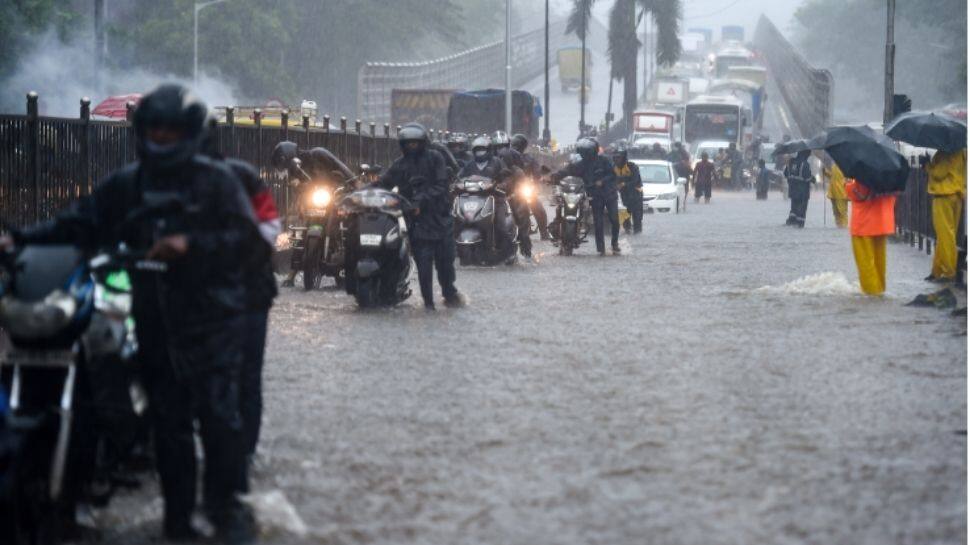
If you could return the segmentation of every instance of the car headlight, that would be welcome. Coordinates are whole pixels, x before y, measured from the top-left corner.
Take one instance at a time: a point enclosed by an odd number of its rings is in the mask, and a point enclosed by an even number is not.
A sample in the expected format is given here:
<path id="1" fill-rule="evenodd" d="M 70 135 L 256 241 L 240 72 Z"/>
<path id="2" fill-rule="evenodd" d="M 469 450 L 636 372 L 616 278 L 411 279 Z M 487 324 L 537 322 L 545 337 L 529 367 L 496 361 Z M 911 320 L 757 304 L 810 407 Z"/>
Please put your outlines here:
<path id="1" fill-rule="evenodd" d="M 326 207 L 329 203 L 331 199 L 331 194 L 327 189 L 323 188 L 318 188 L 312 192 L 310 200 L 312 205 L 319 208 Z"/>

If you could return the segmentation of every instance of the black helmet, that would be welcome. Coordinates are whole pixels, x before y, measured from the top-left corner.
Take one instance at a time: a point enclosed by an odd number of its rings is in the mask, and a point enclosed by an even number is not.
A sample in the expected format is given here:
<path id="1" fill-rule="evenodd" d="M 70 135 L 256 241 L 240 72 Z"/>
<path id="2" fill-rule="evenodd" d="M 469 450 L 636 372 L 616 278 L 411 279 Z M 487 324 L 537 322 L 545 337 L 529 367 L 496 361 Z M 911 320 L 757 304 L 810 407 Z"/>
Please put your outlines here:
<path id="1" fill-rule="evenodd" d="M 479 136 L 473 140 L 471 148 L 474 158 L 478 161 L 486 161 L 491 155 L 491 140 L 486 136 Z"/>
<path id="2" fill-rule="evenodd" d="M 496 131 L 492 136 L 491 140 L 493 149 L 506 148 L 510 147 L 511 142 L 507 134 L 503 131 Z"/>
<path id="3" fill-rule="evenodd" d="M 511 139 L 511 147 L 522 154 L 528 146 L 529 142 L 527 137 L 520 133 L 514 135 Z"/>
<path id="4" fill-rule="evenodd" d="M 447 142 L 447 146 L 454 152 L 460 152 L 468 150 L 468 139 L 466 135 L 462 133 L 450 133 Z"/>
<path id="5" fill-rule="evenodd" d="M 207 106 L 184 87 L 176 84 L 166 84 L 157 88 L 142 99 L 134 114 L 133 124 L 136 140 L 136 149 L 141 160 L 147 167 L 169 169 L 183 165 L 202 150 L 206 135 Z M 148 132 L 156 129 L 166 129 L 178 133 L 178 141 L 174 143 L 159 144 L 149 141 Z"/>
<path id="6" fill-rule="evenodd" d="M 296 143 L 288 141 L 282 141 L 275 146 L 272 152 L 270 160 L 273 168 L 280 171 L 288 169 L 290 167 L 292 159 L 297 157 L 298 153 L 298 148 Z"/>
<path id="7" fill-rule="evenodd" d="M 612 155 L 614 162 L 626 163 L 628 156 L 628 151 L 626 147 L 621 145 L 614 145 L 612 151 Z"/>
<path id="8" fill-rule="evenodd" d="M 596 157 L 598 150 L 597 144 L 591 138 L 582 138 L 577 143 L 575 148 L 577 153 L 584 160 L 591 160 Z"/>
<path id="9" fill-rule="evenodd" d="M 408 144 L 413 143 L 419 143 L 418 149 L 412 151 L 419 153 L 427 149 L 429 142 L 429 136 L 425 127 L 418 123 L 408 123 L 401 128 L 398 132 L 398 140 L 403 154 L 409 154 Z"/>

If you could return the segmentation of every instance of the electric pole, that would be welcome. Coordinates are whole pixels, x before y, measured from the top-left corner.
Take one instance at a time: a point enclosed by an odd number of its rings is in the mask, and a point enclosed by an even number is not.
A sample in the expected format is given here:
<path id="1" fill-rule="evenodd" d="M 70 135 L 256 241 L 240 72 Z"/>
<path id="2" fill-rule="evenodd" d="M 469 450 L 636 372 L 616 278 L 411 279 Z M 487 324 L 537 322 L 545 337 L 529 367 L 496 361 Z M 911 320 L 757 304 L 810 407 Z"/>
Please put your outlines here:
<path id="1" fill-rule="evenodd" d="M 585 118 L 586 92 L 586 57 L 587 53 L 586 49 L 587 35 L 587 20 L 586 7 L 584 4 L 582 13 L 581 38 L 581 71 L 580 94 L 580 136 L 584 136 L 586 131 Z"/>
<path id="2" fill-rule="evenodd" d="M 895 0 L 887 0 L 887 32 L 885 56 L 885 85 L 884 108 L 884 124 L 888 124 L 892 120 L 893 114 L 894 74 L 894 60 L 895 54 L 894 31 Z"/>
<path id="3" fill-rule="evenodd" d="M 512 37 L 512 0 L 506 0 L 506 84 L 505 117 L 505 132 L 511 136 L 512 132 L 512 47 L 511 43 Z"/>
<path id="4" fill-rule="evenodd" d="M 550 95 L 549 72 L 550 67 L 549 54 L 549 35 L 550 31 L 549 20 L 549 0 L 545 0 L 545 54 L 544 101 L 544 110 L 543 115 L 544 127 L 542 137 L 544 143 L 547 147 L 551 139 L 551 133 L 549 128 L 550 116 Z"/>

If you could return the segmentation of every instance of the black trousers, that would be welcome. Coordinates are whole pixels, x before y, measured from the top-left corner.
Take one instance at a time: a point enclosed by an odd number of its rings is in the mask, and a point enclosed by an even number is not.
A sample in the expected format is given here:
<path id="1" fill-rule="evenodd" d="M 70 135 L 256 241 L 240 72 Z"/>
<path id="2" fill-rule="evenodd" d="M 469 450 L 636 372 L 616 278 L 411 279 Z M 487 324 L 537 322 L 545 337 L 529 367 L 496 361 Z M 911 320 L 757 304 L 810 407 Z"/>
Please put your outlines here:
<path id="1" fill-rule="evenodd" d="M 632 220 L 632 224 L 634 233 L 638 233 L 642 232 L 642 223 L 644 211 L 642 196 L 641 192 L 633 192 L 630 194 L 625 194 L 623 197 L 623 201 L 624 205 L 630 213 Z"/>
<path id="2" fill-rule="evenodd" d="M 592 196 L 591 201 L 592 213 L 594 221 L 595 236 L 597 251 L 601 253 L 605 251 L 605 241 L 604 224 L 607 219 L 611 224 L 611 244 L 613 248 L 618 247 L 619 232 L 620 228 L 618 213 L 618 199 L 616 195 L 610 196 Z"/>
<path id="3" fill-rule="evenodd" d="M 789 182 L 789 193 L 791 201 L 791 205 L 788 223 L 804 226 L 810 195 L 810 187 L 808 183 L 804 182 Z"/>
<path id="4" fill-rule="evenodd" d="M 528 253 L 531 252 L 532 245 L 531 240 L 531 211 L 528 203 L 520 202 L 512 199 L 510 203 L 513 213 L 513 218 L 518 228 L 518 239 L 521 251 Z"/>
<path id="5" fill-rule="evenodd" d="M 422 297 L 426 305 L 433 305 L 433 269 L 437 269 L 438 281 L 441 287 L 443 296 L 447 299 L 457 295 L 457 290 L 455 286 L 456 275 L 454 263 L 456 254 L 454 238 L 449 236 L 441 239 L 415 239 L 411 241 L 413 254 L 418 272 L 419 282 Z"/>
<path id="6" fill-rule="evenodd" d="M 244 351 L 244 355 L 240 384 L 240 412 L 243 423 L 243 441 L 247 456 L 255 453 L 259 438 L 263 406 L 262 395 L 262 373 L 267 333 L 269 309 L 251 311 L 245 315 Z"/>
<path id="7" fill-rule="evenodd" d="M 188 525 L 196 503 L 196 462 L 193 424 L 197 421 L 206 464 L 203 482 L 206 508 L 217 527 L 224 516 L 244 509 L 237 497 L 248 489 L 247 466 L 239 399 L 240 372 L 244 361 L 245 316 L 239 316 L 199 328 L 180 336 L 177 342 L 169 342 L 163 331 L 150 329 L 139 321 L 139 330 L 152 332 L 148 335 L 139 335 L 140 352 L 143 356 L 145 384 L 149 398 L 151 416 L 154 428 L 157 467 L 165 505 L 165 525 L 168 530 Z"/>

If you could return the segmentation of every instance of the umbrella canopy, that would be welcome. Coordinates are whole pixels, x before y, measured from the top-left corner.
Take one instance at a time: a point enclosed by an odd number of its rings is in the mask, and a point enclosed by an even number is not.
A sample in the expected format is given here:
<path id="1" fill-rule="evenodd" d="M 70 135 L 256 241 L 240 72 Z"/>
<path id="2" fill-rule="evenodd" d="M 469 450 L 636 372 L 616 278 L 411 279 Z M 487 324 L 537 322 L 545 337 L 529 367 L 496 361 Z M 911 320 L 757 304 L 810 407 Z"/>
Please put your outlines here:
<path id="1" fill-rule="evenodd" d="M 951 152 L 959 150 L 967 147 L 967 123 L 945 114 L 917 112 L 909 112 L 897 116 L 886 129 L 886 134 L 895 140 L 899 140 L 918 147 L 931 148 Z"/>
<path id="2" fill-rule="evenodd" d="M 791 154 L 812 149 L 811 141 L 806 139 L 799 139 L 777 144 L 772 154 L 774 155 Z"/>
<path id="3" fill-rule="evenodd" d="M 881 132 L 866 125 L 847 125 L 845 126 L 834 126 L 827 129 L 822 133 L 811 139 L 810 144 L 810 149 L 827 149 L 833 146 L 846 143 L 854 143 L 874 141 L 891 148 L 894 144 L 893 140 Z"/>
<path id="4" fill-rule="evenodd" d="M 853 178 L 876 192 L 887 193 L 904 190 L 909 173 L 909 166 L 907 160 L 894 149 L 875 140 L 864 141 L 848 141 L 835 144 L 824 148 L 829 155 L 840 168 L 846 177 Z"/>
<path id="5" fill-rule="evenodd" d="M 109 97 L 97 105 L 91 112 L 94 115 L 117 119 L 125 119 L 127 116 L 127 109 L 126 105 L 130 101 L 137 104 L 143 96 L 140 94 L 128 94 Z"/>

